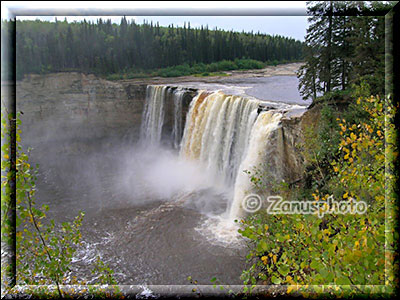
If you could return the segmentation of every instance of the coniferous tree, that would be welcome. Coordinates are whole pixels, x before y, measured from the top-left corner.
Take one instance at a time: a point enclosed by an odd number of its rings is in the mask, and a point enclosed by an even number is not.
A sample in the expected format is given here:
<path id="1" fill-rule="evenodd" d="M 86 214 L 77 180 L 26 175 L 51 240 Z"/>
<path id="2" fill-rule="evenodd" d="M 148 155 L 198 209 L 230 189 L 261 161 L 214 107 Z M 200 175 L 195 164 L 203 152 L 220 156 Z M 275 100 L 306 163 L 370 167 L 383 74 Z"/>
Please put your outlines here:
<path id="1" fill-rule="evenodd" d="M 359 83 L 362 79 L 370 85 L 372 94 L 384 94 L 384 52 L 385 48 L 384 23 L 384 14 L 389 11 L 393 4 L 374 1 L 367 2 L 363 1 L 313 1 L 307 3 L 307 10 L 310 15 L 304 49 L 305 64 L 298 72 L 300 92 L 304 99 L 310 98 L 315 99 L 318 95 L 337 90 L 344 90 L 348 88 L 354 83 Z"/>
<path id="2" fill-rule="evenodd" d="M 17 21 L 17 64 L 18 78 L 22 78 L 23 74 L 65 71 L 80 71 L 101 74 L 122 73 L 134 70 L 138 72 L 179 65 L 193 66 L 200 63 L 207 64 L 224 60 L 234 60 L 238 58 L 248 58 L 266 62 L 270 62 L 275 60 L 286 61 L 300 60 L 302 56 L 302 42 L 281 36 L 272 36 L 264 34 L 227 31 L 217 29 L 211 30 L 206 26 L 199 28 L 192 28 L 189 22 L 181 28 L 172 26 L 162 27 L 156 24 L 146 22 L 140 25 L 123 17 L 120 24 L 112 24 L 111 20 L 106 20 L 99 18 L 96 22 L 88 21 L 69 23 L 65 20 L 61 22 L 27 21 Z"/>

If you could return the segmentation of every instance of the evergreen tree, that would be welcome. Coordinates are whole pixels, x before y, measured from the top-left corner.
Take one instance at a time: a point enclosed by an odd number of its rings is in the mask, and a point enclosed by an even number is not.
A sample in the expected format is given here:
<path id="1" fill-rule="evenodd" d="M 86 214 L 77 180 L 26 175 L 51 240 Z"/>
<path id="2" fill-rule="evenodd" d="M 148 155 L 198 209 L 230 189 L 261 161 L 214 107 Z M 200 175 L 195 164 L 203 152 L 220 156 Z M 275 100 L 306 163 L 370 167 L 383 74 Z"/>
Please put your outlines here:
<path id="1" fill-rule="evenodd" d="M 310 16 L 308 21 L 310 22 L 305 40 L 304 53 L 305 64 L 298 72 L 300 92 L 304 99 L 310 98 L 315 99 L 317 95 L 336 90 L 344 90 L 348 88 L 354 83 L 358 83 L 365 79 L 370 86 L 373 94 L 384 94 L 384 52 L 385 48 L 384 23 L 384 14 L 388 12 L 393 4 L 374 1 L 369 2 L 353 1 L 313 1 L 307 3 L 307 11 Z"/>

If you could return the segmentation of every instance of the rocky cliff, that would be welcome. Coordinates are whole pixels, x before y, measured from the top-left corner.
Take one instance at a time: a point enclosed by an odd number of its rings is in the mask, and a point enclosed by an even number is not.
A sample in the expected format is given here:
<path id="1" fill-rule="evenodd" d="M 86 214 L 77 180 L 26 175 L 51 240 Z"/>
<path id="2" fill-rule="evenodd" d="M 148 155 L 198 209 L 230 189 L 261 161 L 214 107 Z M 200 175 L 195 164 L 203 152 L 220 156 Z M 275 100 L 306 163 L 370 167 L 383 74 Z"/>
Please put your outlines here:
<path id="1" fill-rule="evenodd" d="M 22 111 L 22 140 L 28 145 L 33 146 L 44 143 L 54 145 L 61 150 L 69 151 L 80 146 L 79 141 L 106 141 L 110 142 L 120 139 L 137 139 L 139 132 L 143 107 L 146 94 L 146 84 L 133 84 L 107 81 L 94 76 L 77 73 L 57 73 L 46 75 L 28 75 L 24 80 L 17 83 L 16 93 L 17 111 Z"/>

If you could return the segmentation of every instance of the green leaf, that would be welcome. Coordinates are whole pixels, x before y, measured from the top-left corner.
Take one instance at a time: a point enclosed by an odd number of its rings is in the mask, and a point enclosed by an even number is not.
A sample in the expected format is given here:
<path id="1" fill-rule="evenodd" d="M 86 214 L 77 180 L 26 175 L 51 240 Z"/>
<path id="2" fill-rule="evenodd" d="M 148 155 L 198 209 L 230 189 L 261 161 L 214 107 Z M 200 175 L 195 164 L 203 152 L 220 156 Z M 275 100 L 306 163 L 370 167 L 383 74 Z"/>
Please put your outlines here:
<path id="1" fill-rule="evenodd" d="M 272 276 L 271 278 L 271 282 L 275 284 L 280 284 L 281 283 L 281 279 L 277 278 L 276 276 Z"/>
<path id="2" fill-rule="evenodd" d="M 310 265 L 311 268 L 315 269 L 319 268 L 320 264 L 320 263 L 315 260 L 313 260 Z"/>
<path id="3" fill-rule="evenodd" d="M 285 265 L 281 265 L 278 269 L 278 272 L 283 276 L 287 276 L 289 272 L 290 269 L 289 266 Z"/>
<path id="4" fill-rule="evenodd" d="M 349 279 L 349 278 L 342 276 L 340 278 L 339 276 L 336 280 L 336 284 L 339 285 L 351 285 L 351 283 Z"/>

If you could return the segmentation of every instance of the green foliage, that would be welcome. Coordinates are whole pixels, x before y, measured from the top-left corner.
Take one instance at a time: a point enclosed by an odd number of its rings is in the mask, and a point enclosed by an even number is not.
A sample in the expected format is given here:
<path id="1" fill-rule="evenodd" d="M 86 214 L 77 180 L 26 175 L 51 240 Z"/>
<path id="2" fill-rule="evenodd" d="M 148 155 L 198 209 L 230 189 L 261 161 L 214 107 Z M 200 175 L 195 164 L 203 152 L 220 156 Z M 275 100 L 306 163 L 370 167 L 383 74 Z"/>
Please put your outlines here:
<path id="1" fill-rule="evenodd" d="M 305 64 L 299 71 L 298 76 L 300 80 L 299 87 L 300 92 L 304 99 L 311 98 L 315 100 L 319 94 L 325 94 L 335 90 L 348 90 L 352 84 L 359 84 L 364 81 L 370 85 L 372 95 L 383 95 L 385 83 L 385 18 L 383 12 L 387 12 L 394 6 L 395 2 L 371 1 L 311 1 L 307 3 L 307 8 L 309 25 L 305 39 L 304 56 Z"/>
<path id="2" fill-rule="evenodd" d="M 376 97 L 360 98 L 356 101 L 367 117 L 360 118 L 358 123 L 342 119 L 336 119 L 327 105 L 321 110 L 322 120 L 327 124 L 321 127 L 328 134 L 319 133 L 318 141 L 324 144 L 319 146 L 314 143 L 317 138 L 306 135 L 304 153 L 308 153 L 310 160 L 315 157 L 313 163 L 320 164 L 318 155 L 329 159 L 329 176 L 323 176 L 325 181 L 318 185 L 324 192 L 313 187 L 312 199 L 303 200 L 325 201 L 331 196 L 338 202 L 347 202 L 350 198 L 355 202 L 363 200 L 369 204 L 366 214 L 326 214 L 322 219 L 315 215 L 288 214 L 270 215 L 263 210 L 242 221 L 243 227 L 239 232 L 249 240 L 251 250 L 247 257 L 251 266 L 241 274 L 244 284 L 253 285 L 261 283 L 287 285 L 287 293 L 297 292 L 309 297 L 312 293 L 324 293 L 335 296 L 368 295 L 393 295 L 395 288 L 395 267 L 394 262 L 395 242 L 398 238 L 394 220 L 396 214 L 395 201 L 395 174 L 394 161 L 397 157 L 396 132 L 393 124 L 395 111 L 390 99 L 385 102 Z M 338 142 L 333 142 L 327 137 L 332 136 L 328 130 L 337 130 Z M 330 148 L 336 144 L 338 149 Z M 251 172 L 252 177 L 259 178 Z"/>
<path id="3" fill-rule="evenodd" d="M 338 154 L 338 147 L 340 139 L 339 130 L 339 126 L 336 119 L 339 114 L 338 110 L 336 108 L 325 103 L 320 110 L 320 120 L 309 125 L 311 126 L 305 128 L 303 133 L 305 140 L 303 144 L 299 146 L 300 151 L 304 158 L 306 163 L 305 167 L 307 171 L 308 188 L 317 189 L 322 189 L 331 176 L 332 170 L 330 163 Z"/>
<path id="4" fill-rule="evenodd" d="M 30 21 L 17 21 L 16 32 L 17 78 L 22 79 L 25 74 L 67 71 L 75 71 L 95 73 L 100 75 L 119 74 L 125 74 L 126 70 L 133 69 L 132 73 L 138 78 L 141 69 L 145 75 L 151 70 L 164 69 L 175 66 L 181 66 L 176 69 L 163 70 L 163 75 L 157 76 L 170 77 L 183 76 L 187 69 L 183 67 L 186 63 L 192 67 L 198 65 L 199 70 L 191 74 L 226 70 L 259 68 L 260 64 L 250 60 L 254 60 L 276 64 L 280 62 L 298 60 L 302 58 L 302 42 L 289 38 L 277 35 L 272 36 L 258 33 L 249 33 L 219 30 L 209 30 L 208 27 L 192 28 L 187 23 L 182 27 L 162 27 L 152 23 L 136 24 L 134 20 L 128 21 L 123 16 L 120 25 L 112 24 L 110 20 L 98 19 L 96 23 L 84 21 L 79 23 Z M 9 34 L 6 30 L 12 22 L 3 22 L 2 33 Z M 234 59 L 246 58 L 248 61 L 237 66 Z M 201 64 L 209 64 L 208 69 L 201 68 Z"/>
<path id="5" fill-rule="evenodd" d="M 260 61 L 249 59 L 236 59 L 233 61 L 224 60 L 208 64 L 201 63 L 190 66 L 186 64 L 153 70 L 131 69 L 122 73 L 106 75 L 107 80 L 115 80 L 139 78 L 154 77 L 176 77 L 193 75 L 198 77 L 207 76 L 229 76 L 221 71 L 239 70 L 260 69 L 264 68 L 267 64 Z"/>
<path id="6" fill-rule="evenodd" d="M 349 101 L 350 98 L 351 100 L 352 90 L 348 89 L 349 90 L 340 90 L 336 89 L 336 90 L 328 92 L 321 96 L 316 98 L 314 102 L 317 103 L 334 103 L 338 101 Z"/>
<path id="7" fill-rule="evenodd" d="M 70 284 L 85 284 L 85 281 L 77 281 L 76 277 L 72 276 L 70 268 L 73 256 L 82 238 L 80 229 L 84 215 L 83 211 L 71 222 L 66 222 L 58 224 L 53 220 L 46 220 L 46 213 L 49 208 L 46 204 L 39 208 L 35 201 L 37 168 L 32 167 L 29 162 L 28 154 L 23 151 L 20 142 L 20 120 L 17 118 L 16 149 L 16 261 L 16 281 L 18 285 L 38 285 L 42 286 L 34 291 L 37 297 L 51 296 L 56 297 L 66 297 L 61 285 Z M 2 218 L 1 225 L 2 243 L 9 245 L 13 243 L 11 222 L 9 212 L 11 208 L 10 190 L 11 186 L 10 182 L 12 171 L 9 158 L 10 141 L 9 132 L 9 119 L 2 114 L 2 123 L 1 138 L 5 141 L 2 145 L 2 157 L 1 168 L 2 172 L 1 199 L 1 214 Z M 99 273 L 100 284 L 117 284 L 112 276 L 113 271 L 99 259 L 96 262 L 94 271 Z M 9 288 L 7 280 L 10 271 L 2 263 L 2 284 Z M 56 289 L 44 288 L 55 284 Z M 8 291 L 13 294 L 13 289 Z M 24 292 L 29 292 L 29 289 Z"/>

